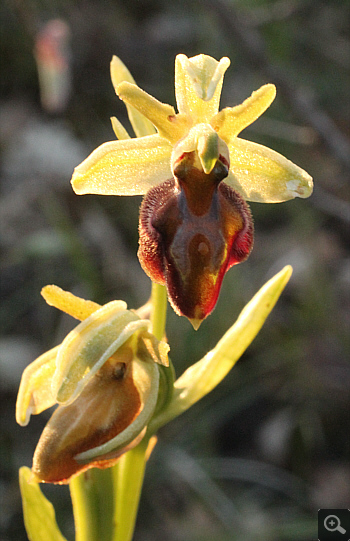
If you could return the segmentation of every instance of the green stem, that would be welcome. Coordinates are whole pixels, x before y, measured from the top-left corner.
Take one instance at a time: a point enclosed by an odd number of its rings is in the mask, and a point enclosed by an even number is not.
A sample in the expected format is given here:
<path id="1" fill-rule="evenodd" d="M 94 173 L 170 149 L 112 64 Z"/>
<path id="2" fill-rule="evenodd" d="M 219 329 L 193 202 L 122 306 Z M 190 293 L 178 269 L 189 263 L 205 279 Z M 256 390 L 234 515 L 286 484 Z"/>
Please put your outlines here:
<path id="1" fill-rule="evenodd" d="M 113 481 L 111 469 L 101 470 L 94 468 L 84 473 L 73 478 L 70 482 L 70 489 L 74 516 L 76 535 L 75 541 L 111 541 L 113 529 Z"/>
<path id="2" fill-rule="evenodd" d="M 152 282 L 152 287 L 151 300 L 152 304 L 151 319 L 151 331 L 158 340 L 161 340 L 164 336 L 166 320 L 167 300 L 167 296 L 166 287 L 162 285 Z"/>
<path id="3" fill-rule="evenodd" d="M 116 495 L 114 520 L 115 530 L 111 541 L 131 541 L 134 532 L 142 486 L 144 477 L 146 461 L 146 453 L 148 445 L 148 438 L 144 438 L 139 445 L 122 456 L 118 463 L 113 469 Z"/>

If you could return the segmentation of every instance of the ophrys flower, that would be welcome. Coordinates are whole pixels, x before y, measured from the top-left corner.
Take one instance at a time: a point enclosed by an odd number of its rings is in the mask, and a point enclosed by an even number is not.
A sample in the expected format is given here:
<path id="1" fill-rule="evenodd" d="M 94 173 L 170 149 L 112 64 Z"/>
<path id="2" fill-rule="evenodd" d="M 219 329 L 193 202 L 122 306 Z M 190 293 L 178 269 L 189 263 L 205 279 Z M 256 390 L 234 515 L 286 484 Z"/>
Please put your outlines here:
<path id="1" fill-rule="evenodd" d="M 32 471 L 40 482 L 65 483 L 74 475 L 92 467 L 104 468 L 113 465 L 120 456 L 141 441 L 157 404 L 159 381 L 159 371 L 156 363 L 167 364 L 167 344 L 158 341 L 148 331 L 149 321 L 141 319 L 136 313 L 126 309 L 126 304 L 121 301 L 113 301 L 103 306 L 79 298 L 54 286 L 43 288 L 43 294 L 48 303 L 56 306 L 83 321 L 67 335 L 61 344 L 41 356 L 25 369 L 23 374 L 17 400 L 16 418 L 19 424 L 27 425 L 31 414 L 37 414 L 58 403 L 59 407 L 54 412 L 43 431 L 34 454 Z"/>
<path id="2" fill-rule="evenodd" d="M 76 168 L 72 180 L 73 187 L 77 194 L 129 195 L 146 194 L 141 208 L 139 258 L 143 268 L 153 281 L 166 284 L 170 302 L 177 313 L 188 317 L 196 328 L 215 306 L 224 274 L 231 266 L 248 258 L 253 242 L 253 227 L 249 209 L 245 201 L 252 201 L 276 203 L 299 197 L 308 197 L 312 191 L 312 179 L 306 172 L 279 154 L 265 147 L 238 137 L 240 132 L 259 117 L 271 104 L 277 92 L 273 84 L 264 85 L 240 105 L 218 111 L 224 73 L 230 64 L 228 57 L 218 61 L 206 55 L 199 55 L 189 59 L 181 54 L 175 58 L 175 89 L 178 113 L 169 105 L 163 104 L 139 88 L 120 60 L 115 57 L 112 61 L 112 79 L 117 94 L 126 104 L 137 138 L 130 139 L 125 130 L 114 120 L 115 132 L 121 140 L 104 143 Z"/>

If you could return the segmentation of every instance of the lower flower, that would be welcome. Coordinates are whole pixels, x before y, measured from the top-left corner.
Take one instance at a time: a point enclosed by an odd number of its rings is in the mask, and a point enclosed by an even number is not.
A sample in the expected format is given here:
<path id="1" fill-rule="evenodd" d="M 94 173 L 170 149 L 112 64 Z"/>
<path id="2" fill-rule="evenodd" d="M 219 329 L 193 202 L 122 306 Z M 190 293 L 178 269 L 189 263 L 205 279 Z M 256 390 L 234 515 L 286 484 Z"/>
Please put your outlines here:
<path id="1" fill-rule="evenodd" d="M 158 341 L 148 331 L 149 322 L 138 317 L 136 313 L 126 310 L 126 304 L 115 301 L 97 309 L 86 301 L 48 285 L 44 293 L 49 302 L 66 310 L 69 303 L 69 313 L 82 314 L 81 308 L 86 308 L 85 316 L 93 310 L 65 339 L 62 344 L 40 357 L 24 371 L 17 400 L 17 421 L 23 425 L 27 424 L 31 413 L 38 413 L 58 402 L 61 404 L 52 415 L 41 436 L 34 454 L 32 471 L 37 481 L 52 483 L 67 483 L 72 476 L 92 467 L 106 468 L 112 466 L 122 454 L 139 443 L 144 436 L 148 423 L 157 405 L 159 382 L 159 371 L 156 363 L 167 364 L 167 344 Z"/>

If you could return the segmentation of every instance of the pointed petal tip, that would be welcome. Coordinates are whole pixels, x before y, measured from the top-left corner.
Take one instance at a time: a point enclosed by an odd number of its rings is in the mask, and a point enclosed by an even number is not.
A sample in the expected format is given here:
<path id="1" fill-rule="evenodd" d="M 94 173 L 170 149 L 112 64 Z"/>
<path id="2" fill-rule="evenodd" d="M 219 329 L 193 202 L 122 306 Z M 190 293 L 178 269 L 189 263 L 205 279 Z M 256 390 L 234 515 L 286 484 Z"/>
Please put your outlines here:
<path id="1" fill-rule="evenodd" d="M 189 318 L 189 320 L 192 325 L 194 329 L 194 330 L 198 330 L 200 326 L 203 321 L 203 319 Z"/>
<path id="2" fill-rule="evenodd" d="M 115 90 L 119 83 L 123 81 L 128 81 L 135 84 L 135 81 L 128 69 L 119 57 L 113 54 L 110 64 L 110 74 L 113 86 Z"/>
<path id="3" fill-rule="evenodd" d="M 289 264 L 285 266 L 282 270 L 284 272 L 289 276 L 291 276 L 292 272 L 293 272 L 293 268 L 292 265 Z"/>
<path id="4" fill-rule="evenodd" d="M 292 273 L 293 273 L 293 269 L 292 265 L 288 264 L 278 273 L 272 278 L 276 280 L 276 281 L 281 280 L 284 285 L 286 285 L 291 277 Z"/>

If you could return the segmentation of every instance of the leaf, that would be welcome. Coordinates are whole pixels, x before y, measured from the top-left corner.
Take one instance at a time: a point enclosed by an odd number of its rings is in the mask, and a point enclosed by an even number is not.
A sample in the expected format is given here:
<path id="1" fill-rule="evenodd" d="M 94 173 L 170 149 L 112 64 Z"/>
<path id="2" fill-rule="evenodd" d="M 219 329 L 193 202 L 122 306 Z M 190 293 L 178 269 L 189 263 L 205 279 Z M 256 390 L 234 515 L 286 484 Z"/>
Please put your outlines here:
<path id="1" fill-rule="evenodd" d="M 29 541 L 67 541 L 60 531 L 56 522 L 54 507 L 41 492 L 39 484 L 35 482 L 31 482 L 32 472 L 28 467 L 22 467 L 19 471 L 19 477 L 23 508 L 24 521 Z"/>
<path id="2" fill-rule="evenodd" d="M 236 321 L 212 350 L 199 361 L 188 368 L 177 380 L 174 385 L 174 394 L 168 408 L 160 413 L 149 426 L 150 433 L 155 432 L 161 426 L 165 424 L 185 411 L 211 391 L 222 381 L 254 339 L 260 330 L 269 314 L 272 310 L 289 279 L 292 273 L 292 266 L 286 266 L 263 286 L 244 308 Z"/>

